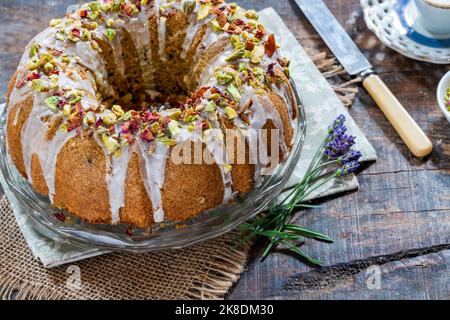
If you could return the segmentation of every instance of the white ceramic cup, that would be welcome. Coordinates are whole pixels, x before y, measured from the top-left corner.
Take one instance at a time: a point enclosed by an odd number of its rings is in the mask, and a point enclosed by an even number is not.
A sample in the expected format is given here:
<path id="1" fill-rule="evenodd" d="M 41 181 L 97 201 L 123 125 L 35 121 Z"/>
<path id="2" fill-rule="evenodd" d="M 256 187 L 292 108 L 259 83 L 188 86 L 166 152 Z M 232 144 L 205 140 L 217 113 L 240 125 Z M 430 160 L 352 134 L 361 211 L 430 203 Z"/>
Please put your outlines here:
<path id="1" fill-rule="evenodd" d="M 420 16 L 422 24 L 428 31 L 435 33 L 450 33 L 450 0 L 415 0 Z"/>

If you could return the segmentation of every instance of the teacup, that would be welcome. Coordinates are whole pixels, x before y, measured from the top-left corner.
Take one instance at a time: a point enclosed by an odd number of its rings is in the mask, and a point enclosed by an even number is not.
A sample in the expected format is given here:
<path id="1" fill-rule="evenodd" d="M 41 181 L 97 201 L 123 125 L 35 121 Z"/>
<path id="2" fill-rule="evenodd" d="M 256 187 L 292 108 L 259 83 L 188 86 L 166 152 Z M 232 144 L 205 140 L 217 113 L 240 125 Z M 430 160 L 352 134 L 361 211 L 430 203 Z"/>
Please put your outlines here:
<path id="1" fill-rule="evenodd" d="M 450 0 L 415 0 L 418 9 L 422 24 L 427 30 L 433 33 L 450 33 Z"/>

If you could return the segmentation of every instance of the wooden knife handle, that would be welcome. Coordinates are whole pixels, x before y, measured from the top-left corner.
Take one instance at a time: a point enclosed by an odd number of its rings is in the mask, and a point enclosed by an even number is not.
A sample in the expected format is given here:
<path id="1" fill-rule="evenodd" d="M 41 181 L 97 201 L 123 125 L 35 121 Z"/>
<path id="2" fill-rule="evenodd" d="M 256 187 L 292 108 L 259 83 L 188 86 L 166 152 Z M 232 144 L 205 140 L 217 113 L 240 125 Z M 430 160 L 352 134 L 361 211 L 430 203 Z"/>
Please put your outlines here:
<path id="1" fill-rule="evenodd" d="M 422 130 L 404 108 L 398 100 L 378 75 L 374 74 L 367 77 L 363 82 L 364 87 L 382 111 L 407 146 L 414 155 L 418 157 L 423 157 L 428 155 L 431 153 L 433 146 L 429 139 Z"/>

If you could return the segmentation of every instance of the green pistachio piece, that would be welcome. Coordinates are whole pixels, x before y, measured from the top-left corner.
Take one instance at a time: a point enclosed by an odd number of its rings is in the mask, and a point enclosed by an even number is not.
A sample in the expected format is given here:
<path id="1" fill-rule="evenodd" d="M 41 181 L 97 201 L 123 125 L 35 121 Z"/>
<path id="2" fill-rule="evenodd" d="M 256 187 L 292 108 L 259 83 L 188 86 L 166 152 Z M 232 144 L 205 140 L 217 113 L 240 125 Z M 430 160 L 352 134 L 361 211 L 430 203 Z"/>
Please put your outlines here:
<path id="1" fill-rule="evenodd" d="M 249 18 L 250 19 L 258 19 L 259 17 L 256 11 L 254 10 L 249 10 L 245 13 L 245 17 Z"/>
<path id="2" fill-rule="evenodd" d="M 109 136 L 105 133 L 103 133 L 102 136 L 102 141 L 109 152 L 111 154 L 115 152 L 119 149 L 120 145 L 119 144 L 113 137 Z"/>
<path id="3" fill-rule="evenodd" d="M 180 129 L 177 121 L 173 120 L 168 123 L 167 127 L 171 135 L 172 136 L 176 136 L 178 133 L 179 135 Z"/>
<path id="4" fill-rule="evenodd" d="M 95 114 L 91 111 L 90 111 L 84 116 L 83 120 L 83 124 L 88 127 L 93 126 L 96 122 L 96 118 Z"/>
<path id="5" fill-rule="evenodd" d="M 230 38 L 230 42 L 232 46 L 236 49 L 239 49 L 243 47 L 244 46 L 242 40 L 241 42 L 241 38 L 237 35 L 232 35 Z"/>
<path id="6" fill-rule="evenodd" d="M 60 19 L 52 19 L 51 18 L 50 23 L 49 25 L 52 27 L 55 27 L 60 24 L 62 20 Z"/>
<path id="7" fill-rule="evenodd" d="M 118 118 L 122 117 L 125 113 L 121 106 L 119 105 L 113 105 L 111 110 Z"/>
<path id="8" fill-rule="evenodd" d="M 121 122 L 123 121 L 127 121 L 130 120 L 132 115 L 132 111 L 131 110 L 127 112 L 117 120 Z"/>
<path id="9" fill-rule="evenodd" d="M 166 145 L 171 146 L 176 145 L 176 140 L 172 139 L 169 138 L 165 136 L 161 136 L 156 139 L 157 141 Z"/>
<path id="10" fill-rule="evenodd" d="M 177 110 L 170 115 L 169 116 L 170 119 L 173 120 L 179 120 L 179 119 L 181 115 L 181 110 Z"/>
<path id="11" fill-rule="evenodd" d="M 89 41 L 91 38 L 91 34 L 88 30 L 84 29 L 82 30 L 81 39 L 83 41 Z"/>
<path id="12" fill-rule="evenodd" d="M 92 2 L 88 4 L 89 8 L 93 11 L 101 11 L 102 9 L 100 2 L 96 1 L 94 2 Z"/>
<path id="13" fill-rule="evenodd" d="M 227 84 L 233 81 L 234 80 L 234 76 L 226 72 L 226 71 L 222 69 L 215 72 L 214 75 L 218 82 L 218 83 L 222 85 Z"/>
<path id="14" fill-rule="evenodd" d="M 31 88 L 36 91 L 41 92 L 45 91 L 45 85 L 42 79 L 36 79 L 32 81 Z"/>
<path id="15" fill-rule="evenodd" d="M 56 75 L 54 74 L 49 77 L 50 79 L 50 85 L 53 90 L 57 90 L 59 86 L 58 84 L 59 80 L 59 77 Z"/>
<path id="16" fill-rule="evenodd" d="M 228 106 L 225 109 L 225 113 L 228 119 L 232 120 L 236 118 L 238 115 L 238 113 L 232 108 Z"/>
<path id="17" fill-rule="evenodd" d="M 235 102 L 239 102 L 241 98 L 239 91 L 234 84 L 230 84 L 227 88 L 227 92 L 228 92 Z"/>
<path id="18" fill-rule="evenodd" d="M 227 163 L 224 164 L 224 169 L 225 173 L 227 173 L 231 172 L 232 168 L 232 165 L 231 165 Z"/>
<path id="19" fill-rule="evenodd" d="M 225 59 L 228 62 L 235 61 L 243 57 L 245 52 L 245 49 L 242 48 L 242 49 L 237 50 L 231 55 Z"/>
<path id="20" fill-rule="evenodd" d="M 217 106 L 214 101 L 209 101 L 205 109 L 206 112 L 212 113 L 216 111 L 217 107 Z"/>
<path id="21" fill-rule="evenodd" d="M 141 0 L 141 5 L 144 6 L 148 4 L 148 0 Z"/>
<path id="22" fill-rule="evenodd" d="M 65 54 L 63 54 L 61 58 L 61 61 L 68 64 L 72 61 L 71 60 L 69 56 Z"/>
<path id="23" fill-rule="evenodd" d="M 59 32 L 58 31 L 55 35 L 55 37 L 57 40 L 64 41 L 65 39 L 65 37 L 63 33 Z"/>
<path id="24" fill-rule="evenodd" d="M 55 112 L 57 111 L 57 105 L 59 98 L 57 96 L 53 96 L 46 99 L 45 98 L 45 102 L 49 109 L 50 109 Z"/>
<path id="25" fill-rule="evenodd" d="M 64 116 L 69 117 L 71 113 L 71 109 L 72 109 L 70 104 L 65 104 L 63 107 L 63 112 Z"/>
<path id="26" fill-rule="evenodd" d="M 210 100 L 215 100 L 221 97 L 220 94 L 216 93 L 215 93 L 208 95 L 207 99 Z"/>
<path id="27" fill-rule="evenodd" d="M 117 117 L 114 113 L 110 112 L 112 113 L 108 113 L 102 116 L 103 123 L 104 123 L 109 126 L 109 125 L 113 125 L 113 124 L 117 123 Z"/>
<path id="28" fill-rule="evenodd" d="M 211 8 L 211 3 L 207 3 L 209 2 L 201 4 L 197 14 L 197 20 L 201 20 L 205 18 L 209 15 L 209 12 Z"/>
<path id="29" fill-rule="evenodd" d="M 49 62 L 47 62 L 44 66 L 43 68 L 46 73 L 52 72 L 54 69 L 55 68 L 53 64 Z"/>
<path id="30" fill-rule="evenodd" d="M 240 62 L 238 68 L 238 72 L 243 72 L 248 70 L 248 63 L 244 62 Z"/>
<path id="31" fill-rule="evenodd" d="M 38 54 L 39 46 L 40 48 L 39 44 L 35 43 L 33 43 L 30 48 L 29 56 L 30 58 L 35 56 Z"/>
<path id="32" fill-rule="evenodd" d="M 116 31 L 114 29 L 108 28 L 107 28 L 105 32 L 105 36 L 111 41 L 113 41 L 116 35 Z"/>
<path id="33" fill-rule="evenodd" d="M 265 52 L 265 48 L 262 46 L 255 46 L 251 53 L 250 59 L 252 63 L 256 64 L 260 63 Z"/>
<path id="34" fill-rule="evenodd" d="M 95 20 L 99 17 L 99 13 L 98 11 L 94 11 L 88 14 L 88 18 L 91 20 Z"/>
<path id="35" fill-rule="evenodd" d="M 27 66 L 29 69 L 30 70 L 34 70 L 38 68 L 38 61 L 40 61 L 36 58 L 33 58 L 27 62 Z"/>
<path id="36" fill-rule="evenodd" d="M 186 115 L 183 120 L 184 122 L 189 123 L 195 121 L 197 119 L 197 115 Z"/>
<path id="37" fill-rule="evenodd" d="M 222 30 L 221 26 L 220 25 L 217 20 L 212 20 L 210 23 L 210 25 L 213 31 L 218 32 Z"/>

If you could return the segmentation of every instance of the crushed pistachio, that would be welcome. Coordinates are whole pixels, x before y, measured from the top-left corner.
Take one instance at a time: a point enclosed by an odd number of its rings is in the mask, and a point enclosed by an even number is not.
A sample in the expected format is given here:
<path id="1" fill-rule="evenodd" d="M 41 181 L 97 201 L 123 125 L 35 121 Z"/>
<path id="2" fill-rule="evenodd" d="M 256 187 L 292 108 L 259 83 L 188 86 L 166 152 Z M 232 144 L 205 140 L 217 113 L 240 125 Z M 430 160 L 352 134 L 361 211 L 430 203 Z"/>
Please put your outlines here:
<path id="1" fill-rule="evenodd" d="M 224 164 L 224 169 L 225 173 L 227 173 L 231 172 L 232 168 L 232 165 L 231 165 L 227 163 Z"/>
<path id="2" fill-rule="evenodd" d="M 236 118 L 238 115 L 238 113 L 232 108 L 228 106 L 225 109 L 225 113 L 228 119 L 232 120 Z"/>
<path id="3" fill-rule="evenodd" d="M 235 61 L 243 57 L 245 53 L 245 49 L 243 48 L 241 49 L 239 49 L 233 52 L 233 54 L 232 54 L 225 59 L 228 63 L 229 62 Z"/>
<path id="4" fill-rule="evenodd" d="M 113 124 L 117 123 L 117 117 L 114 113 L 110 112 L 102 116 L 102 119 L 105 124 L 109 126 L 109 125 L 113 125 Z"/>
<path id="5" fill-rule="evenodd" d="M 162 137 L 158 137 L 157 140 L 157 141 L 166 145 L 171 146 L 176 145 L 176 140 L 168 138 L 169 137 L 163 136 Z"/>
<path id="6" fill-rule="evenodd" d="M 57 111 L 57 104 L 59 100 L 60 99 L 56 96 L 52 96 L 46 99 L 45 98 L 45 102 L 49 109 L 50 109 L 55 112 Z"/>
<path id="7" fill-rule="evenodd" d="M 168 123 L 167 127 L 171 135 L 171 136 L 175 136 L 179 134 L 180 130 L 179 126 L 177 121 L 173 120 Z"/>
<path id="8" fill-rule="evenodd" d="M 102 136 L 102 141 L 110 154 L 112 154 L 116 152 L 119 148 L 120 147 L 119 142 L 116 141 L 113 137 L 109 136 L 105 133 L 103 133 Z"/>
<path id="9" fill-rule="evenodd" d="M 202 4 L 201 4 L 197 14 L 197 20 L 201 20 L 207 17 L 209 14 L 211 7 L 211 3 L 207 2 Z"/>
<path id="10" fill-rule="evenodd" d="M 179 119 L 181 115 L 181 110 L 177 110 L 170 115 L 169 116 L 170 119 L 173 120 L 179 120 Z"/>
<path id="11" fill-rule="evenodd" d="M 111 110 L 118 118 L 122 117 L 125 113 L 121 106 L 119 105 L 113 105 L 111 109 Z"/>
<path id="12" fill-rule="evenodd" d="M 447 110 L 450 112 L 450 86 L 447 90 L 446 94 L 444 98 L 444 104 Z"/>
<path id="13" fill-rule="evenodd" d="M 71 105 L 69 104 L 65 104 L 63 107 L 63 112 L 64 116 L 69 117 L 71 113 L 72 109 Z"/>
<path id="14" fill-rule="evenodd" d="M 42 92 L 46 90 L 45 85 L 43 81 L 44 80 L 39 79 L 35 79 L 33 80 L 32 81 L 31 88 L 36 91 L 41 92 Z"/>
<path id="15" fill-rule="evenodd" d="M 105 36 L 111 41 L 113 41 L 116 35 L 116 31 L 114 29 L 108 28 L 107 28 L 105 32 Z"/>
<path id="16" fill-rule="evenodd" d="M 113 27 L 115 23 L 113 19 L 109 18 L 111 19 L 108 19 L 106 23 L 108 27 Z"/>
<path id="17" fill-rule="evenodd" d="M 227 88 L 227 91 L 234 101 L 239 102 L 241 98 L 239 91 L 234 84 L 230 84 Z"/>
<path id="18" fill-rule="evenodd" d="M 96 117 L 94 113 L 91 111 L 89 111 L 85 116 L 83 119 L 83 124 L 88 127 L 95 125 L 96 121 Z"/>
<path id="19" fill-rule="evenodd" d="M 31 46 L 29 54 L 30 59 L 31 58 L 37 55 L 38 53 L 39 48 L 40 48 L 39 44 L 35 43 L 34 42 Z"/>
<path id="20" fill-rule="evenodd" d="M 215 112 L 217 108 L 217 106 L 215 102 L 213 101 L 209 101 L 207 105 L 206 106 L 205 111 L 211 113 Z"/>
<path id="21" fill-rule="evenodd" d="M 252 63 L 256 64 L 260 63 L 265 52 L 265 48 L 262 46 L 255 46 L 252 51 L 251 54 L 250 58 Z"/>

